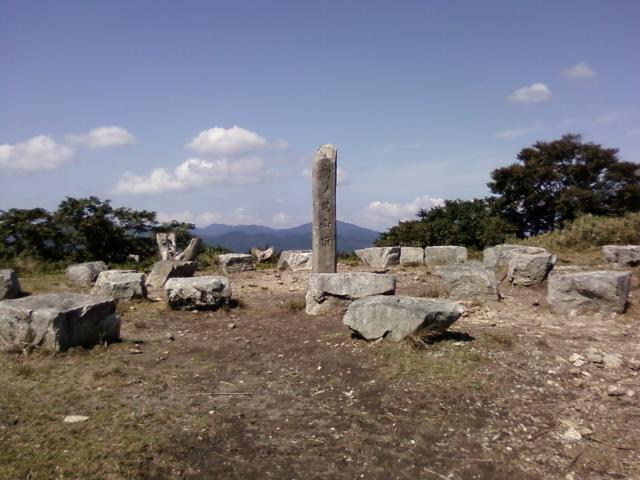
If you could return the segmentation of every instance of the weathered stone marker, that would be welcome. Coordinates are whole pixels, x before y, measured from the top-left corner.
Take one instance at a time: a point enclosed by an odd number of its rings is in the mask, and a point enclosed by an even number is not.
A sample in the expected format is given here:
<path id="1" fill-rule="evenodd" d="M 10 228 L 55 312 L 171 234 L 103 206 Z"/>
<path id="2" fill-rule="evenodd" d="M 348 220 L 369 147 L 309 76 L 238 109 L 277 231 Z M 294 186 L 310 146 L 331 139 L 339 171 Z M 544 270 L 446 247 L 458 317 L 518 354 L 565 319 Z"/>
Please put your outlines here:
<path id="1" fill-rule="evenodd" d="M 336 273 L 336 189 L 337 167 L 337 151 L 333 145 L 328 144 L 322 146 L 317 150 L 313 161 L 312 172 L 313 218 L 312 241 L 313 252 L 312 259 L 312 273 Z"/>

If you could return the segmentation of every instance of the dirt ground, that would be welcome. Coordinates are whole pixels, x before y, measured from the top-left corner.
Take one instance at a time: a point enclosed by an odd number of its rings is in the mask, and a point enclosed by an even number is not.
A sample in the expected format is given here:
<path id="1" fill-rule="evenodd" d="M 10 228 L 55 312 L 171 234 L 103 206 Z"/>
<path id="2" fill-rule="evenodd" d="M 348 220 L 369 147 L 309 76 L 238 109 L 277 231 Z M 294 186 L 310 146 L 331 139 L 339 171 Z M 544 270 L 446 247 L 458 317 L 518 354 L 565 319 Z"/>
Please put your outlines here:
<path id="1" fill-rule="evenodd" d="M 354 340 L 337 315 L 311 317 L 304 314 L 305 273 L 281 273 L 267 269 L 230 275 L 236 306 L 214 312 L 174 312 L 160 302 L 120 302 L 123 342 L 57 354 L 0 354 L 0 478 L 7 479 L 417 479 L 640 479 L 640 353 L 638 268 L 628 312 L 624 315 L 552 316 L 547 311 L 544 286 L 532 288 L 500 286 L 504 299 L 497 303 L 466 303 L 467 313 L 443 336 L 424 346 Z M 437 279 L 424 268 L 395 269 L 400 295 L 433 296 L 441 293 Z M 59 275 L 23 278 L 23 287 L 32 292 L 76 290 Z M 62 422 L 66 415 L 88 415 L 87 421 L 71 424 Z"/>

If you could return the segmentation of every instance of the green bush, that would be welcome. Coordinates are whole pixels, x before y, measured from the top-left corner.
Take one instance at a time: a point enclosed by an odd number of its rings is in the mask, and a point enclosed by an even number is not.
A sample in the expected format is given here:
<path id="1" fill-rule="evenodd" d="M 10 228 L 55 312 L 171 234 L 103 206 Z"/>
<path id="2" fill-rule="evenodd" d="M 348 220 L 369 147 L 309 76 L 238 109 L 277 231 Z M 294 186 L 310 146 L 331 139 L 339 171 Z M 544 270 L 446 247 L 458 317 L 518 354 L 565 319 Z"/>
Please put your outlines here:
<path id="1" fill-rule="evenodd" d="M 487 246 L 503 243 L 514 231 L 510 225 L 492 212 L 492 199 L 475 199 L 471 201 L 456 200 L 452 201 L 446 201 L 444 205 L 427 211 L 422 210 L 417 213 L 419 219 L 401 222 L 381 235 L 375 242 L 375 246 L 417 246 L 458 245 L 477 250 L 481 250 Z"/>
<path id="2" fill-rule="evenodd" d="M 589 215 L 582 215 L 562 229 L 530 237 L 519 242 L 528 245 L 542 247 L 550 251 L 563 250 L 571 250 L 582 251 L 609 244 L 640 244 L 640 212 L 628 213 L 621 217 L 608 217 Z"/>

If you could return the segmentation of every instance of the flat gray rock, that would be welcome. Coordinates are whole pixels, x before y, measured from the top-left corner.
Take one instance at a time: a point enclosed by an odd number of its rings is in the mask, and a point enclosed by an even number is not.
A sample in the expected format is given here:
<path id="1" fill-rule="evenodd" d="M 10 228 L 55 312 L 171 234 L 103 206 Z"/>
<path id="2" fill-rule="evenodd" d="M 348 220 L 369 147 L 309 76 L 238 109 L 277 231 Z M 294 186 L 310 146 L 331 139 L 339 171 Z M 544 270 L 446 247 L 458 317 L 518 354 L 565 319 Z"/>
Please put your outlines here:
<path id="1" fill-rule="evenodd" d="M 277 268 L 279 270 L 290 270 L 294 271 L 311 270 L 312 266 L 312 251 L 308 250 L 288 250 L 281 253 L 278 261 Z"/>
<path id="2" fill-rule="evenodd" d="M 530 254 L 524 253 L 514 253 L 509 262 L 507 279 L 515 285 L 530 286 L 540 284 L 547 278 L 547 276 L 554 266 L 557 258 L 547 252 Z"/>
<path id="3" fill-rule="evenodd" d="M 425 263 L 428 265 L 440 265 L 464 263 L 467 259 L 467 250 L 465 247 L 457 246 L 430 246 L 425 248 Z"/>
<path id="4" fill-rule="evenodd" d="M 354 301 L 349 307 L 343 319 L 344 324 L 367 340 L 372 340 L 384 337 L 396 342 L 400 341 L 410 335 L 426 331 L 437 333 L 443 332 L 463 314 L 464 310 L 462 306 L 454 302 L 448 300 L 393 296 L 371 296 Z"/>
<path id="5" fill-rule="evenodd" d="M 134 298 L 146 298 L 145 276 L 143 273 L 139 273 L 132 270 L 108 270 L 100 273 L 94 286 L 91 291 L 91 295 L 100 295 L 110 297 L 119 300 L 130 300 Z"/>
<path id="6" fill-rule="evenodd" d="M 493 270 L 480 264 L 470 263 L 466 264 L 458 264 L 443 266 L 438 268 L 437 273 L 443 281 L 448 292 L 450 298 L 456 299 L 499 300 L 499 296 L 498 285 Z"/>
<path id="7" fill-rule="evenodd" d="M 22 293 L 17 274 L 14 270 L 10 269 L 0 269 L 0 300 L 10 299 L 14 298 L 19 297 Z"/>
<path id="8" fill-rule="evenodd" d="M 231 253 L 229 254 L 222 254 L 218 256 L 219 264 L 224 273 L 231 273 L 238 272 L 255 270 L 255 267 L 252 255 L 244 254 Z"/>
<path id="9" fill-rule="evenodd" d="M 0 302 L 0 349 L 29 349 L 38 347 L 61 352 L 73 346 L 85 346 L 104 341 L 114 341 L 120 338 L 120 320 L 116 314 L 116 301 L 107 297 L 75 293 L 49 293 Z"/>
<path id="10" fill-rule="evenodd" d="M 607 245 L 602 247 L 603 257 L 606 262 L 621 267 L 634 267 L 640 265 L 640 245 Z"/>
<path id="11" fill-rule="evenodd" d="M 146 280 L 146 286 L 148 290 L 157 289 L 161 289 L 169 278 L 178 277 L 192 277 L 197 269 L 197 263 L 193 261 L 167 260 L 160 260 L 154 264 L 151 271 Z"/>
<path id="12" fill-rule="evenodd" d="M 368 248 L 354 250 L 355 255 L 364 263 L 368 266 L 375 269 L 387 269 L 388 267 L 398 265 L 400 260 L 401 247 L 372 247 Z"/>
<path id="13" fill-rule="evenodd" d="M 309 286 L 306 296 L 306 314 L 315 315 L 335 309 L 345 309 L 354 300 L 373 295 L 391 295 L 395 294 L 396 280 L 395 276 L 388 274 L 380 274 L 364 272 L 356 272 L 352 273 L 313 273 L 309 275 Z"/>
<path id="14" fill-rule="evenodd" d="M 201 277 L 181 278 L 172 278 L 168 279 L 164 286 L 165 295 L 171 308 L 179 310 L 203 310 L 214 309 L 226 304 L 230 300 L 232 292 L 230 283 L 227 277 L 221 276 L 199 276 Z"/>
<path id="15" fill-rule="evenodd" d="M 407 266 L 412 266 L 421 265 L 425 263 L 424 256 L 424 249 L 421 247 L 406 247 L 402 246 L 404 247 L 400 247 L 400 260 L 399 258 L 400 265 Z"/>
<path id="16" fill-rule="evenodd" d="M 587 272 L 563 273 L 554 273 L 549 276 L 547 300 L 549 304 L 551 312 L 555 314 L 574 314 L 601 312 L 606 313 L 621 313 L 625 311 L 630 288 L 631 278 L 631 272 L 607 271 L 589 271 Z"/>
<path id="17" fill-rule="evenodd" d="M 66 269 L 65 272 L 66 277 L 71 281 L 75 283 L 89 285 L 94 283 L 101 272 L 108 269 L 107 265 L 101 261 L 95 261 L 91 262 L 87 262 L 69 265 Z"/>
<path id="18" fill-rule="evenodd" d="M 547 253 L 545 249 L 537 247 L 518 245 L 503 244 L 488 248 L 483 251 L 483 264 L 490 268 L 507 268 L 510 261 L 514 254 L 519 253 L 530 254 Z"/>

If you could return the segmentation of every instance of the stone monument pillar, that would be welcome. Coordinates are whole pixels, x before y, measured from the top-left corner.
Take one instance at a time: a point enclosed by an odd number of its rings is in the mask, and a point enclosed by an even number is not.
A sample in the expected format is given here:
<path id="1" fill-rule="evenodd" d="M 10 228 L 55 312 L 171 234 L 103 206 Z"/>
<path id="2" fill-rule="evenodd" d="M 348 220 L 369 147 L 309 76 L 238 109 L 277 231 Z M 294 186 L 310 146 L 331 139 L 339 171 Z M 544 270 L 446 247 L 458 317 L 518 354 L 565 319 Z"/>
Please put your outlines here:
<path id="1" fill-rule="evenodd" d="M 312 273 L 336 273 L 336 191 L 337 169 L 337 151 L 333 145 L 328 144 L 320 147 L 315 153 L 312 169 L 313 226 L 312 231 L 312 245 L 313 249 L 312 262 Z"/>

